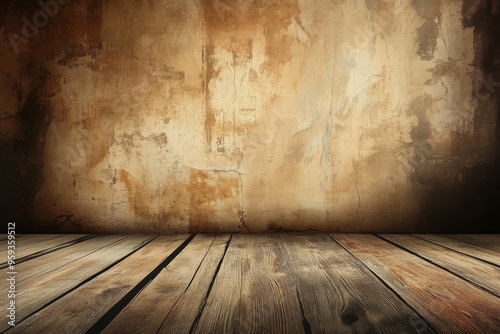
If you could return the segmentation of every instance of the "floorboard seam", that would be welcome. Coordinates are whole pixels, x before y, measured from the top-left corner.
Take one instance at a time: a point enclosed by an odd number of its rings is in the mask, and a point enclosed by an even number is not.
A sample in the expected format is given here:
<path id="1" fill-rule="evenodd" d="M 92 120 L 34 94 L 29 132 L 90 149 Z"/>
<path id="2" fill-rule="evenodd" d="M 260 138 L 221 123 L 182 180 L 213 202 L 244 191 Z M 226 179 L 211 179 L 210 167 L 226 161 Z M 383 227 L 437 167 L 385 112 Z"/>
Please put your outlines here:
<path id="1" fill-rule="evenodd" d="M 69 241 L 40 251 L 30 254 L 20 258 L 16 259 L 16 265 L 20 264 L 29 260 L 31 260 L 42 256 L 48 254 L 52 253 L 56 251 L 79 243 L 93 238 L 97 236 L 98 235 L 92 234 L 86 236 Z M 0 270 L 8 267 L 8 263 L 2 263 L 4 264 L 0 264 Z"/>
<path id="2" fill-rule="evenodd" d="M 310 334 L 312 333 L 311 326 L 305 315 L 305 312 L 300 294 L 297 285 L 296 288 L 296 293 L 299 304 L 300 311 L 302 316 L 302 323 L 304 331 L 305 334 Z"/>
<path id="3" fill-rule="evenodd" d="M 441 244 L 437 242 L 421 237 L 417 234 L 410 234 L 411 236 L 434 244 L 448 249 L 457 253 L 465 255 L 477 260 L 487 263 L 496 267 L 500 268 L 500 265 L 494 263 L 484 259 L 468 254 Z M 478 247 L 479 246 L 473 245 L 470 246 Z M 453 239 L 453 240 L 460 241 L 460 240 Z M 490 250 L 489 248 L 486 249 Z"/>
<path id="4" fill-rule="evenodd" d="M 226 254 L 232 240 L 233 236 L 233 234 L 232 234 L 227 242 L 224 252 L 218 264 L 213 277 L 207 290 L 207 292 L 202 303 L 201 302 L 200 308 L 197 315 L 194 320 L 192 325 L 189 331 L 190 334 L 194 333 L 197 327 L 200 320 L 208 299 L 213 286 L 221 267 Z"/>
<path id="5" fill-rule="evenodd" d="M 86 254 L 72 260 L 68 262 L 63 263 L 60 265 L 44 272 L 41 272 L 33 276 L 29 277 L 29 280 L 32 280 L 42 275 L 44 275 L 50 272 L 52 272 L 56 271 L 62 267 L 68 266 L 75 262 L 80 260 L 97 252 L 107 247 L 109 247 L 118 242 L 123 241 L 130 238 L 132 236 L 130 235 L 124 235 L 123 238 L 119 239 L 108 244 L 102 246 Z"/>
<path id="6" fill-rule="evenodd" d="M 489 250 L 492 251 L 496 252 L 500 254 L 499 250 L 491 247 L 487 245 L 480 245 L 476 243 L 470 241 L 457 238 L 452 235 L 447 234 L 446 237 L 454 240 L 457 241 L 468 244 L 473 246 L 478 247 L 484 248 Z"/>
<path id="7" fill-rule="evenodd" d="M 338 244 L 350 254 L 355 258 L 383 284 L 390 291 L 403 303 L 407 306 L 413 311 L 420 321 L 422 321 L 430 332 L 435 334 L 439 333 L 417 310 L 413 307 L 396 291 L 389 285 L 378 275 L 373 271 L 360 259 L 341 243 L 339 242 L 333 237 L 329 234 L 328 236 L 335 242 Z M 419 334 L 420 333 L 424 332 L 419 330 Z"/>
<path id="8" fill-rule="evenodd" d="M 300 295 L 299 291 L 300 285 L 297 277 L 293 271 L 288 269 L 293 268 L 292 261 L 289 254 L 287 250 L 283 238 L 283 236 L 280 232 L 279 237 L 279 247 L 282 251 L 283 256 L 286 262 L 287 272 L 292 278 L 293 282 L 296 292 L 297 300 L 299 304 L 299 309 L 301 313 L 303 329 L 306 334 L 312 333 L 312 329 L 310 323 L 307 318 L 306 314 Z"/>
<path id="9" fill-rule="evenodd" d="M 159 236 L 156 236 L 128 254 L 127 255 L 112 263 L 103 269 L 94 274 L 78 284 L 72 288 L 63 293 L 29 314 L 22 319 L 15 322 L 18 324 L 44 309 L 62 298 L 75 290 L 86 284 L 95 278 L 113 267 L 133 254 L 157 238 Z"/>
<path id="10" fill-rule="evenodd" d="M 179 296 L 167 314 L 158 328 L 157 333 L 159 332 L 166 320 L 179 302 L 185 294 L 186 292 L 189 288 L 196 277 L 197 274 L 204 261 L 213 245 L 215 241 L 216 237 L 214 235 L 214 238 L 211 243 L 199 264 L 192 277 L 190 281 L 184 290 Z"/>
<path id="11" fill-rule="evenodd" d="M 142 290 L 174 259 L 177 255 L 181 253 L 184 248 L 193 240 L 196 235 L 192 234 L 160 263 L 133 288 L 114 305 L 98 320 L 89 328 L 85 332 L 86 334 L 101 333 L 109 324 Z"/>
<path id="12" fill-rule="evenodd" d="M 189 288 L 194 280 L 199 270 L 206 258 L 216 239 L 215 235 L 214 238 L 211 243 L 199 264 L 196 269 L 194 273 L 184 291 L 179 298 L 180 299 Z M 174 305 L 174 308 L 176 303 L 177 305 L 177 301 Z"/>
<path id="13" fill-rule="evenodd" d="M 496 297 L 500 297 L 491 291 L 481 286 L 467 278 L 462 276 L 443 266 L 409 249 L 397 243 L 383 237 L 379 235 L 374 235 L 377 237 L 384 241 L 385 241 L 423 260 L 441 269 L 442 270 L 447 272 L 453 275 L 458 278 L 463 280 L 472 285 Z"/>

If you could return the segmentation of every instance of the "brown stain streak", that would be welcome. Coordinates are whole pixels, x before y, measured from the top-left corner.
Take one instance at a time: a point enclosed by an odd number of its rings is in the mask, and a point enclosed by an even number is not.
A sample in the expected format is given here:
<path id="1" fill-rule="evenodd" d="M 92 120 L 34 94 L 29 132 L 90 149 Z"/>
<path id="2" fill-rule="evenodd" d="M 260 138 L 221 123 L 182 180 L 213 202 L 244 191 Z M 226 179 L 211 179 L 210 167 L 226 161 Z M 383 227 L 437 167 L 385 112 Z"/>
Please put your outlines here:
<path id="1" fill-rule="evenodd" d="M 233 66 L 244 63 L 251 60 L 253 39 L 258 36 L 259 26 L 262 27 L 266 43 L 265 50 L 267 58 L 264 68 L 269 73 L 279 74 L 280 67 L 292 59 L 291 45 L 296 41 L 293 37 L 286 34 L 287 27 L 295 20 L 300 23 L 300 9 L 297 0 L 290 0 L 277 2 L 257 1 L 244 1 L 236 3 L 229 1 L 218 1 L 202 0 L 202 19 L 205 24 L 205 41 L 202 58 L 205 71 L 204 76 L 205 102 L 205 129 L 207 150 L 211 150 L 217 126 L 216 111 L 211 105 L 211 93 L 208 88 L 209 81 L 217 79 L 218 74 L 214 67 L 212 56 L 217 48 L 223 48 L 233 53 Z M 238 133 L 249 131 L 250 125 L 243 126 L 234 123 L 232 129 Z"/>

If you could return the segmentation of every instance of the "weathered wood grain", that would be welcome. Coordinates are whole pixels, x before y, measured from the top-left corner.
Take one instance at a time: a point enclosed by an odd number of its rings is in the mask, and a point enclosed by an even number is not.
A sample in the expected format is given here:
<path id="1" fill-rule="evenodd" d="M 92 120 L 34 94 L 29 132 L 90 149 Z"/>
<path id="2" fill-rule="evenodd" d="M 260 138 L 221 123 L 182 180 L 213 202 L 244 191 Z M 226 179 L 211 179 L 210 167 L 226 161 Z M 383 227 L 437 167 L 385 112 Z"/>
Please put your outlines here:
<path id="1" fill-rule="evenodd" d="M 31 244 L 36 243 L 53 240 L 67 236 L 63 234 L 16 234 L 16 247 L 24 247 Z"/>
<path id="2" fill-rule="evenodd" d="M 74 261 L 84 257 L 100 249 L 110 245 L 113 243 L 130 237 L 125 235 L 101 235 L 75 244 L 44 255 L 38 258 L 29 260 L 16 265 L 15 268 L 18 274 L 16 282 L 19 284 L 26 281 L 30 281 L 32 283 L 26 282 L 26 286 L 33 283 L 39 276 L 50 271 L 55 271 L 59 268 L 65 266 Z M 0 276 L 2 277 L 7 276 L 8 268 L 0 270 Z M 0 288 L 0 294 L 1 294 L 8 289 L 3 284 Z"/>
<path id="3" fill-rule="evenodd" d="M 282 248 L 286 249 L 289 265 L 296 280 L 297 291 L 311 332 L 318 333 L 433 333 L 428 327 L 420 328 L 424 321 L 380 282 L 366 267 L 327 235 L 310 235 L 300 236 L 282 235 Z"/>
<path id="4" fill-rule="evenodd" d="M 497 236 L 385 235 L 274 235 L 199 235 L 192 239 L 187 236 L 134 236 L 103 235 L 62 247 L 17 265 L 17 326 L 9 330 L 6 322 L 0 324 L 0 332 L 17 333 L 81 333 L 98 328 L 107 333 L 394 333 L 496 333 L 500 325 L 500 285 L 499 251 L 494 250 Z M 24 235 L 29 245 L 36 247 L 49 241 L 46 236 Z M 7 301 L 1 299 L 0 308 L 6 309 Z M 0 294 L 6 294 L 6 286 L 0 285 Z"/>
<path id="5" fill-rule="evenodd" d="M 75 333 L 84 333 L 102 316 L 142 280 L 145 276 L 159 265 L 187 239 L 188 235 L 173 235 L 169 236 L 160 236 L 147 244 L 140 249 L 97 277 L 38 312 L 32 317 L 16 326 L 12 332 L 34 332 L 57 333 L 64 332 Z"/>
<path id="6" fill-rule="evenodd" d="M 60 238 L 64 238 L 72 235 L 62 234 L 23 234 L 25 235 L 16 234 L 15 236 L 16 244 L 16 248 L 21 249 L 24 247 L 34 244 L 42 243 L 47 241 L 51 242 L 56 240 Z M 5 245 L 4 240 L 1 240 L 2 243 L 0 245 Z M 81 234 L 78 236 L 83 236 L 88 234 Z"/>
<path id="7" fill-rule="evenodd" d="M 103 333 L 136 333 L 138 327 L 145 333 L 156 333 L 169 313 L 190 286 L 192 281 L 196 279 L 194 275 L 199 275 L 200 267 L 208 257 L 215 255 L 216 260 L 220 260 L 222 256 L 223 244 L 229 239 L 229 235 L 217 237 L 212 235 L 197 235 L 175 259 L 149 284 L 122 310 L 104 330 Z M 171 333 L 182 333 L 179 328 L 169 327 Z M 191 300 L 190 308 L 196 310 L 201 304 L 196 305 Z M 196 318 L 196 313 L 192 312 L 191 323 Z M 211 282 L 212 276 L 201 278 Z"/>
<path id="8" fill-rule="evenodd" d="M 25 259 L 25 258 L 41 252 L 63 246 L 89 235 L 87 234 L 74 234 L 70 235 L 28 235 L 21 239 L 16 238 L 15 241 L 16 261 L 19 262 Z M 0 245 L 1 249 L 6 249 L 8 240 L 1 240 Z M 2 258 L 0 264 L 0 268 L 6 268 L 6 262 L 5 258 Z"/>
<path id="9" fill-rule="evenodd" d="M 243 333 L 304 333 L 304 328 L 302 321 L 303 317 L 300 302 L 297 296 L 297 290 L 293 276 L 293 269 L 287 259 L 285 250 L 283 249 L 279 235 L 238 235 L 234 237 L 235 244 L 243 248 L 245 257 L 240 260 L 243 265 L 241 281 L 241 287 L 239 323 L 239 331 Z"/>
<path id="10" fill-rule="evenodd" d="M 28 316 L 64 294 L 107 267 L 118 261 L 154 238 L 156 236 L 148 235 L 134 235 L 130 237 L 112 244 L 88 255 L 65 265 L 46 272 L 31 280 L 25 281 L 20 281 L 16 286 L 17 290 L 16 301 L 18 308 L 16 314 L 17 321 L 20 321 Z M 0 322 L 0 331 L 5 330 L 9 326 L 4 322 Z M 8 301 L 2 299 L 0 307 L 5 309 Z M 82 303 L 92 303 L 94 300 L 89 300 L 83 301 L 86 297 L 82 296 Z M 31 322 L 39 316 L 37 315 L 33 316 L 29 318 Z M 22 328 L 21 324 L 15 327 L 17 329 Z M 77 316 L 78 312 L 73 315 Z"/>
<path id="11" fill-rule="evenodd" d="M 240 304 L 241 292 L 241 282 L 246 271 L 244 268 L 246 259 L 245 250 L 240 238 L 235 238 L 236 234 L 231 241 L 223 260 L 207 299 L 199 319 L 196 323 L 194 329 L 196 333 L 238 333 L 240 328 L 239 320 L 241 308 Z M 162 330 L 167 330 L 164 326 Z"/>
<path id="12" fill-rule="evenodd" d="M 380 236 L 399 245 L 410 251 L 415 253 L 431 262 L 443 267 L 452 272 L 460 277 L 465 279 L 500 297 L 500 268 L 455 251 L 450 250 L 446 248 L 421 239 L 405 235 L 385 234 Z"/>
<path id="13" fill-rule="evenodd" d="M 18 262 L 23 261 L 35 255 L 42 255 L 39 253 L 47 253 L 58 249 L 64 247 L 77 243 L 81 239 L 90 235 L 86 234 L 69 234 L 67 235 L 60 235 L 52 240 L 47 240 L 39 242 L 33 242 L 28 245 L 24 246 L 20 246 L 16 244 L 16 258 Z"/>
<path id="14" fill-rule="evenodd" d="M 439 333 L 497 333 L 500 326 L 500 320 L 498 316 L 500 308 L 500 299 L 495 296 L 432 264 L 397 247 L 372 235 L 334 235 L 333 237 L 369 268 L 431 324 Z"/>
<path id="15" fill-rule="evenodd" d="M 500 235 L 490 234 L 487 235 L 483 234 L 448 234 L 444 236 L 474 245 L 493 250 L 500 253 Z"/>
<path id="16" fill-rule="evenodd" d="M 42 251 L 49 250 L 82 238 L 89 235 L 87 234 L 73 234 L 69 235 L 63 235 L 56 238 L 38 242 L 31 243 L 25 246 L 16 246 L 17 251 L 16 253 L 18 259 L 22 259 L 22 258 L 36 253 Z"/>
<path id="17" fill-rule="evenodd" d="M 222 261 L 230 239 L 230 235 L 221 235 L 216 237 L 193 279 L 164 320 L 157 333 L 188 333 L 191 329 L 202 309 L 209 289 L 218 268 Z"/>
<path id="18" fill-rule="evenodd" d="M 476 258 L 490 263 L 500 267 L 500 257 L 499 253 L 494 250 L 487 248 L 475 245 L 451 238 L 446 237 L 442 235 L 420 234 L 413 236 L 427 240 L 445 247 L 453 250 Z"/>

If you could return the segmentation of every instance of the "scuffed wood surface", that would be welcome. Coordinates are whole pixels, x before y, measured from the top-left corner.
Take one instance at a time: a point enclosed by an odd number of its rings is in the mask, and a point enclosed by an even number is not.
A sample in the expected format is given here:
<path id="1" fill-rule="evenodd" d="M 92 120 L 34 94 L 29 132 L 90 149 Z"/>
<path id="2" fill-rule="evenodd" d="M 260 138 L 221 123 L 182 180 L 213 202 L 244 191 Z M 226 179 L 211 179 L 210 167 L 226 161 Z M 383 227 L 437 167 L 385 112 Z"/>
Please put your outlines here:
<path id="1" fill-rule="evenodd" d="M 431 324 L 439 333 L 496 333 L 500 327 L 500 320 L 498 316 L 500 308 L 500 302 L 499 298 L 440 268 L 385 241 L 371 235 L 335 235 L 334 238 L 363 263 Z"/>
<path id="2" fill-rule="evenodd" d="M 433 235 L 279 235 L 220 235 L 98 235 L 61 248 L 48 248 L 46 254 L 28 259 L 17 266 L 17 326 L 10 329 L 5 322 L 0 324 L 0 330 L 9 333 L 166 333 L 388 333 L 496 333 L 500 325 L 498 289 L 498 258 L 491 246 L 484 248 L 472 244 L 494 242 L 497 236 L 481 235 L 456 238 Z M 52 245 L 47 238 L 25 235 L 32 245 Z M 8 301 L 2 300 L 0 307 L 6 309 Z M 1 286 L 0 293 L 7 294 L 6 286 Z M 54 242 L 61 241 L 62 236 L 54 236 Z"/>

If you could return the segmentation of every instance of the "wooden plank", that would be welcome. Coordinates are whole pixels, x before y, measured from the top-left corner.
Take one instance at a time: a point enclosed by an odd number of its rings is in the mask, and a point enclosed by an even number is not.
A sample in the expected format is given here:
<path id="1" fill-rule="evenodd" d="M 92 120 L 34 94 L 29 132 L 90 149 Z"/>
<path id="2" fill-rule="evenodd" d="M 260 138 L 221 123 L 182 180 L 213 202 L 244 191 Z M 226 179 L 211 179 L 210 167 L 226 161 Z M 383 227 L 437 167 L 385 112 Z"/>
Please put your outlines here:
<path id="1" fill-rule="evenodd" d="M 17 249 L 28 253 L 32 249 L 37 249 L 41 250 L 52 247 L 61 243 L 80 238 L 90 235 L 91 234 L 52 234 L 48 235 L 42 234 L 30 234 L 23 238 L 19 238 L 19 236 L 16 236 L 16 243 Z"/>
<path id="2" fill-rule="evenodd" d="M 444 236 L 451 238 L 464 242 L 477 246 L 490 249 L 500 253 L 500 235 L 493 235 L 495 234 L 488 235 L 482 234 L 484 235 L 476 234 L 450 234 Z"/>
<path id="3" fill-rule="evenodd" d="M 280 235 L 236 235 L 233 239 L 235 246 L 243 249 L 242 267 L 240 304 L 239 311 L 239 321 L 238 332 L 247 333 L 304 333 L 304 328 L 302 322 L 303 317 L 300 304 L 296 291 L 293 278 L 290 274 L 290 267 L 287 261 L 285 252 L 281 245 Z M 203 333 L 205 329 L 201 321 L 196 332 Z"/>
<path id="4" fill-rule="evenodd" d="M 16 238 L 15 248 L 16 254 L 16 264 L 27 260 L 32 257 L 42 255 L 51 251 L 57 250 L 59 248 L 65 247 L 70 244 L 78 242 L 82 238 L 89 235 L 87 234 L 73 234 L 71 235 L 57 235 L 52 239 L 47 239 L 41 235 L 35 235 L 42 239 L 38 242 L 35 240 L 31 239 L 32 243 L 31 241 L 28 245 L 20 245 Z M 7 262 L 0 262 L 0 269 L 7 268 Z"/>
<path id="5" fill-rule="evenodd" d="M 16 234 L 16 248 L 21 248 L 32 244 L 56 239 L 65 236 L 64 234 L 26 234 L 20 235 Z"/>
<path id="6" fill-rule="evenodd" d="M 31 244 L 43 241 L 52 240 L 64 236 L 60 234 L 25 234 L 21 235 L 15 234 L 15 241 L 16 251 Z M 6 239 L 4 240 L 0 240 L 0 249 L 6 249 L 8 240 Z M 5 261 L 2 258 L 0 261 Z M 4 262 L 0 262 L 3 264 Z"/>
<path id="7" fill-rule="evenodd" d="M 77 286 L 84 281 L 126 256 L 146 243 L 152 240 L 156 236 L 148 235 L 135 235 L 128 238 L 112 244 L 88 255 L 65 265 L 47 272 L 31 280 L 19 282 L 16 286 L 17 291 L 16 296 L 16 304 L 21 305 L 16 310 L 16 319 L 18 322 L 35 312 L 44 306 Z M 0 332 L 8 328 L 6 322 L 0 322 Z M 0 308 L 6 309 L 7 305 L 7 300 L 1 299 Z M 84 302 L 92 303 L 94 300 L 88 300 Z M 20 323 L 15 327 L 20 329 Z"/>
<path id="8" fill-rule="evenodd" d="M 492 293 L 500 298 L 500 268 L 457 252 L 421 239 L 406 235 L 384 234 L 380 236 L 393 242 L 418 255 L 433 263 L 438 265 L 471 282 Z"/>
<path id="9" fill-rule="evenodd" d="M 217 236 L 214 242 L 193 279 L 186 291 L 182 295 L 163 322 L 161 327 L 159 328 L 158 333 L 189 333 L 192 327 L 203 307 L 209 290 L 214 277 L 222 261 L 230 239 L 228 235 Z"/>
<path id="10" fill-rule="evenodd" d="M 70 263 L 111 244 L 120 240 L 130 237 L 125 235 L 101 235 L 75 244 L 58 250 L 58 251 L 46 254 L 40 257 L 26 261 L 16 265 L 15 267 L 18 274 L 16 280 L 17 284 L 26 281 L 26 287 L 30 284 L 28 281 L 32 280 L 45 273 L 56 270 L 61 267 L 66 266 Z M 7 268 L 0 270 L 0 277 L 6 277 L 9 270 L 10 269 Z M 7 287 L 3 285 L 0 288 L 0 295 L 3 295 L 4 291 L 7 291 Z"/>
<path id="11" fill-rule="evenodd" d="M 237 333 L 239 329 L 241 282 L 244 270 L 246 259 L 244 248 L 241 244 L 241 239 L 236 238 L 236 242 L 232 239 L 227 250 L 207 299 L 203 311 L 199 320 L 196 324 L 196 332 L 207 333 Z M 234 234 L 233 238 L 237 237 Z"/>
<path id="12" fill-rule="evenodd" d="M 447 333 L 496 333 L 500 327 L 500 320 L 498 316 L 500 308 L 500 299 L 487 292 L 432 264 L 397 247 L 372 235 L 334 235 L 333 237 L 368 267 L 431 324 L 438 332 Z"/>
<path id="13" fill-rule="evenodd" d="M 427 234 L 412 235 L 425 240 L 427 240 L 445 247 L 453 250 L 473 257 L 490 263 L 495 265 L 500 266 L 500 258 L 499 253 L 495 251 L 488 248 L 473 245 L 469 243 L 446 237 L 441 235 Z"/>
<path id="14" fill-rule="evenodd" d="M 282 235 L 283 246 L 288 255 L 289 266 L 293 271 L 305 317 L 309 323 L 310 331 L 314 333 L 428 333 L 433 332 L 420 317 L 387 288 L 357 259 L 350 254 L 327 235 L 306 235 L 302 236 Z"/>
<path id="15" fill-rule="evenodd" d="M 205 261 L 209 260 L 211 266 L 210 270 L 213 275 L 217 263 L 221 260 L 226 243 L 229 239 L 229 235 L 220 236 L 206 235 L 197 235 L 167 267 L 128 304 L 108 326 L 104 329 L 103 333 L 136 333 L 139 327 L 143 333 L 156 333 L 169 313 L 190 286 L 196 275 L 200 275 L 199 270 L 202 265 L 206 265 Z M 187 333 L 197 315 L 196 311 L 201 305 L 201 298 L 199 298 L 196 304 L 189 300 L 189 309 L 194 312 L 184 314 L 184 320 L 188 322 Z M 170 333 L 182 333 L 179 327 L 175 329 L 169 326 Z M 212 276 L 205 276 L 201 278 L 210 283 Z M 200 295 L 192 297 L 203 297 L 204 293 Z M 133 323 L 133 328 L 129 325 Z M 186 318 L 188 314 L 192 315 Z"/>
<path id="16" fill-rule="evenodd" d="M 23 258 L 45 250 L 56 248 L 61 245 L 73 242 L 86 236 L 89 234 L 69 234 L 67 235 L 60 235 L 52 239 L 47 240 L 43 240 L 36 242 L 31 243 L 25 246 L 16 246 L 16 257 L 18 260 Z"/>
<path id="17" fill-rule="evenodd" d="M 152 241 L 102 274 L 43 309 L 25 321 L 17 325 L 12 332 L 51 333 L 65 332 L 74 333 L 85 333 L 91 326 L 132 289 L 149 273 L 159 265 L 187 239 L 188 235 L 162 235 Z M 149 304 L 149 308 L 155 307 Z"/>

